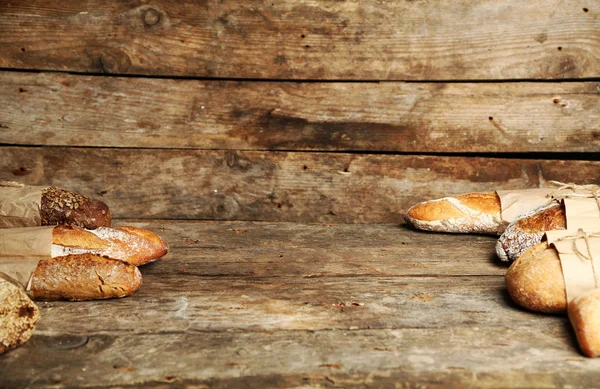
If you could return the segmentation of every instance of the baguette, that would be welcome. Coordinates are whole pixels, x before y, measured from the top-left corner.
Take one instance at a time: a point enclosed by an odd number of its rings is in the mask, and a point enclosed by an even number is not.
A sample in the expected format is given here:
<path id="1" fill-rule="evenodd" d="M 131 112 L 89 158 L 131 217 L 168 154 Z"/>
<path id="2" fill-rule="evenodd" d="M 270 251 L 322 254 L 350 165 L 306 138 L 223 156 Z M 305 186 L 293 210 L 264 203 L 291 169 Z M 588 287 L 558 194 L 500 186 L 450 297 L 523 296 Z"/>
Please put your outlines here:
<path id="1" fill-rule="evenodd" d="M 487 192 L 483 193 L 470 193 L 452 197 L 448 197 L 419 203 L 410 208 L 405 215 L 406 223 L 417 229 L 442 232 L 463 233 L 480 233 L 500 235 L 506 226 L 501 217 L 501 204 L 500 199 L 496 192 Z"/>
<path id="2" fill-rule="evenodd" d="M 564 313 L 567 309 L 567 300 L 565 286 L 560 259 L 556 250 L 544 241 L 528 249 L 510 266 L 505 276 L 506 285 L 511 298 L 519 305 L 533 311 L 548 313 Z"/>
<path id="3" fill-rule="evenodd" d="M 103 202 L 70 191 L 55 187 L 29 186 L 14 182 L 0 182 L 0 228 L 41 226 L 50 225 L 71 225 L 91 229 L 111 226 L 111 214 L 108 206 Z"/>
<path id="4" fill-rule="evenodd" d="M 589 357 L 596 357 L 600 356 L 600 289 L 593 289 L 573 299 L 568 306 L 568 313 L 569 319 L 574 329 L 578 342 L 583 353 Z"/>
<path id="5" fill-rule="evenodd" d="M 116 298 L 127 296 L 135 292 L 142 284 L 142 275 L 136 266 L 117 260 L 91 254 L 79 254 L 43 260 L 39 262 L 30 280 L 29 288 L 34 300 L 86 300 Z"/>
<path id="6" fill-rule="evenodd" d="M 521 217 L 508 225 L 496 244 L 496 252 L 499 258 L 503 261 L 513 261 L 520 257 L 527 249 L 541 242 L 545 232 L 552 230 L 562 230 L 566 229 L 566 215 L 563 203 L 554 202 L 537 209 L 532 212 Z"/>
<path id="7" fill-rule="evenodd" d="M 0 354 L 19 346 L 28 340 L 31 336 L 34 330 L 35 325 L 40 316 L 38 307 L 33 303 L 22 288 L 5 279 L 0 277 Z"/>
<path id="8" fill-rule="evenodd" d="M 56 257 L 74 254 L 94 254 L 121 260 L 136 266 L 142 265 L 155 260 L 165 255 L 168 250 L 168 244 L 156 234 L 150 231 L 131 226 L 112 228 L 100 227 L 94 230 L 86 230 L 78 227 L 68 226 L 56 226 L 52 233 L 52 257 Z"/>

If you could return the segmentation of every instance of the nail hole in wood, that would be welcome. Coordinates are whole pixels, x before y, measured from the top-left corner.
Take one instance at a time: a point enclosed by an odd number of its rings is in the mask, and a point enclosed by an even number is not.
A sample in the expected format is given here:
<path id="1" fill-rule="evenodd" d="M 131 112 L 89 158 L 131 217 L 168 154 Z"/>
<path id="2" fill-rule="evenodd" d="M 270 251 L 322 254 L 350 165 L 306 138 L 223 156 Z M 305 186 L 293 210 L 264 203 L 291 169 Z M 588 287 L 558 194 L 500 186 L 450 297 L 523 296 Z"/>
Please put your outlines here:
<path id="1" fill-rule="evenodd" d="M 583 8 L 583 10 L 585 13 L 589 12 L 589 9 L 587 8 Z"/>
<path id="2" fill-rule="evenodd" d="M 559 46 L 557 49 L 559 50 L 557 51 L 562 51 L 562 47 Z"/>

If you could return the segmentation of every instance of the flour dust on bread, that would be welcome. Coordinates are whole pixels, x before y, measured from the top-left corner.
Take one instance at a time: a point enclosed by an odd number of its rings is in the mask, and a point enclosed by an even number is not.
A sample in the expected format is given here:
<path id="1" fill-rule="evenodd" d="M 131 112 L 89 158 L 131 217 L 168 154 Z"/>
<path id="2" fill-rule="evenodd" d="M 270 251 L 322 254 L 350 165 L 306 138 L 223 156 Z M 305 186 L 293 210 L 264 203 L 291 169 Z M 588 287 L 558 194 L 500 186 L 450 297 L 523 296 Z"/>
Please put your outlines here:
<path id="1" fill-rule="evenodd" d="M 34 331 L 36 322 L 40 319 L 39 309 L 26 294 L 23 288 L 4 278 L 0 277 L 0 354 L 20 346 L 30 338 Z"/>
<path id="2" fill-rule="evenodd" d="M 35 300 L 90 300 L 116 298 L 127 296 L 139 289 L 142 284 L 142 275 L 137 267 L 119 260 L 104 257 L 92 254 L 77 254 L 43 260 L 38 263 L 29 283 L 29 290 Z"/>
<path id="3" fill-rule="evenodd" d="M 422 202 L 415 205 L 408 210 L 405 216 L 406 223 L 418 229 L 441 232 L 464 233 L 482 233 L 499 235 L 506 228 L 501 218 L 501 205 L 500 200 L 496 192 L 486 192 L 484 193 L 471 193 Z"/>
<path id="4" fill-rule="evenodd" d="M 496 252 L 499 258 L 503 261 L 513 261 L 520 257 L 526 250 L 541 242 L 545 232 L 552 230 L 562 230 L 566 229 L 566 217 L 564 204 L 554 201 L 525 214 L 508 225 L 496 244 Z"/>
<path id="5" fill-rule="evenodd" d="M 56 226 L 52 234 L 52 247 L 51 256 L 56 257 L 77 254 L 94 254 L 120 260 L 138 266 L 151 262 L 165 255 L 169 249 L 167 243 L 156 234 L 150 231 L 131 226 L 111 228 L 102 227 L 92 230 L 86 230 L 81 228 L 69 226 Z"/>

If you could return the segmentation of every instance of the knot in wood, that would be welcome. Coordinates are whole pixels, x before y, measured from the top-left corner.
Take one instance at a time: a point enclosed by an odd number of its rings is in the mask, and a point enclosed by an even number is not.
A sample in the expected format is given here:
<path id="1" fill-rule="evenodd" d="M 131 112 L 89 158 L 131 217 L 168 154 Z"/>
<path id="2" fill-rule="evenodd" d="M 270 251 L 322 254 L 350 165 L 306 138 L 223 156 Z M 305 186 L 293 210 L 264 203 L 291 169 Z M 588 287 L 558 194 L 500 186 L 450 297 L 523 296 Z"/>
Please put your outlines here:
<path id="1" fill-rule="evenodd" d="M 153 8 L 148 8 L 150 9 L 145 10 L 142 16 L 143 16 L 143 21 L 146 26 L 153 26 L 157 25 L 160 21 L 162 16 L 160 12 Z"/>

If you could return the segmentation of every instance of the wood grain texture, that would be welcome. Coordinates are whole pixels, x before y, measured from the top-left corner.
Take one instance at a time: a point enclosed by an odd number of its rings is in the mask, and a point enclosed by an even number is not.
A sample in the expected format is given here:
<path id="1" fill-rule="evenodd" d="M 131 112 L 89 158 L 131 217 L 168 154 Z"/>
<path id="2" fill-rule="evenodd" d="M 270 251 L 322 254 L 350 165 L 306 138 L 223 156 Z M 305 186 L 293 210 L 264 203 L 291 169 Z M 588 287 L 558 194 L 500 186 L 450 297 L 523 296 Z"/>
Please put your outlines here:
<path id="1" fill-rule="evenodd" d="M 523 388 L 593 387 L 599 377 L 600 360 L 581 357 L 566 317 L 532 313 L 516 308 L 505 295 L 502 271 L 488 255 L 493 251 L 493 237 L 422 233 L 393 225 L 307 225 L 292 223 L 151 221 L 119 220 L 119 224 L 139 226 L 157 231 L 171 244 L 171 254 L 157 262 L 141 268 L 145 285 L 135 294 L 123 299 L 86 302 L 58 302 L 40 303 L 42 318 L 32 339 L 22 347 L 0 357 L 0 387 L 151 387 L 214 388 L 241 387 L 260 388 L 393 387 L 400 381 L 405 388 L 425 387 L 438 388 L 486 387 Z M 231 268 L 230 263 L 270 264 L 272 271 L 259 267 L 255 274 L 246 274 Z M 355 269 L 360 262 L 364 268 L 381 266 L 381 272 Z M 299 254 L 313 248 L 312 261 Z M 390 253 L 383 259 L 376 253 L 383 248 Z M 420 273 L 410 269 L 415 262 Z"/>
<path id="2" fill-rule="evenodd" d="M 77 4 L 56 0 L 21 1 L 0 3 L 0 67 L 104 73 L 239 78 L 300 79 L 442 80 L 459 79 L 555 79 L 600 76 L 600 10 L 587 0 L 531 2 L 508 2 L 457 0 L 377 2 L 305 1 L 301 0 L 226 2 L 211 0 L 184 2 L 168 0 L 140 1 L 92 0 Z"/>
<path id="3" fill-rule="evenodd" d="M 0 381 L 13 388 L 58 386 L 67 388 L 92 387 L 165 387 L 172 386 L 184 388 L 323 388 L 342 387 L 361 388 L 370 387 L 395 388 L 400 381 L 403 388 L 457 388 L 478 387 L 501 388 L 562 388 L 566 386 L 594 388 L 599 377 L 600 360 L 580 357 L 575 349 L 573 337 L 563 328 L 567 326 L 563 319 L 554 318 L 556 324 L 552 330 L 525 331 L 509 328 L 468 328 L 331 331 L 280 331 L 272 333 L 177 333 L 166 335 L 113 336 L 58 336 L 36 335 L 23 347 L 0 357 L 0 364 L 6 373 Z M 52 355 L 52 362 L 44 361 L 43 356 Z"/>
<path id="4" fill-rule="evenodd" d="M 536 187 L 549 180 L 597 184 L 599 161 L 557 161 L 429 156 L 373 155 L 365 154 L 237 151 L 225 150 L 220 151 L 46 147 L 1 147 L 0 152 L 0 180 L 16 180 L 29 184 L 50 184 L 98 198 L 108 204 L 115 218 L 201 219 L 318 222 L 400 223 L 406 210 L 416 202 L 467 192 Z"/>
<path id="5" fill-rule="evenodd" d="M 515 308 L 506 294 L 503 277 L 507 267 L 494 257 L 494 237 L 421 233 L 394 225 L 306 225 L 295 223 L 220 222 L 187 222 L 177 221 L 135 222 L 121 220 L 120 225 L 133 225 L 155 231 L 170 243 L 170 253 L 159 261 L 141 268 L 144 279 L 144 287 L 130 297 L 105 303 L 77 304 L 66 302 L 51 302 L 40 305 L 49 312 L 38 330 L 44 331 L 59 327 L 65 318 L 82 315 L 89 318 L 69 325 L 70 334 L 111 333 L 149 333 L 183 331 L 252 331 L 338 329 L 360 328 L 441 327 L 456 325 L 545 327 L 551 323 L 543 319 L 534 320 L 531 315 Z"/>
<path id="6" fill-rule="evenodd" d="M 78 76 L 73 75 L 0 72 L 0 144 L 171 148 L 270 150 L 328 150 L 418 152 L 594 152 L 600 149 L 600 83 L 481 83 L 477 84 L 425 83 L 338 83 L 236 82 Z"/>

